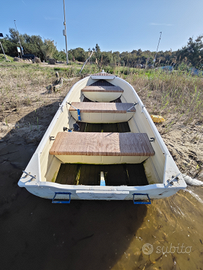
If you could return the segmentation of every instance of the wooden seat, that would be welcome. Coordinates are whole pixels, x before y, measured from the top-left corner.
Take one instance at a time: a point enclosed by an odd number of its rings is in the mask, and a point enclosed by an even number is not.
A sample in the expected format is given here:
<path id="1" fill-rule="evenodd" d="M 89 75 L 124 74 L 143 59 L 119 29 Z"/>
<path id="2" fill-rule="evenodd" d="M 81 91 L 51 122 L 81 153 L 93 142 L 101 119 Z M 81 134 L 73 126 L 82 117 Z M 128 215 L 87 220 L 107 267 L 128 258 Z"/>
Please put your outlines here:
<path id="1" fill-rule="evenodd" d="M 124 91 L 124 90 L 117 86 L 111 85 L 113 86 L 97 86 L 89 85 L 91 86 L 87 86 L 81 90 L 85 97 L 92 101 L 105 102 L 109 102 L 115 100 L 121 96 Z"/>
<path id="2" fill-rule="evenodd" d="M 76 121 L 78 120 L 78 109 L 79 111 L 80 117 L 80 121 L 88 123 L 118 123 L 125 122 L 129 121 L 130 118 L 132 118 L 136 110 L 133 103 L 109 103 L 87 102 L 72 102 L 70 108 L 69 106 L 69 110 Z"/>
<path id="3" fill-rule="evenodd" d="M 87 86 L 82 89 L 81 91 L 84 92 L 115 92 L 122 93 L 125 91 L 118 86 L 94 86 L 90 85 L 92 86 Z"/>
<path id="4" fill-rule="evenodd" d="M 97 113 L 127 113 L 128 109 L 130 113 L 131 112 L 135 112 L 136 110 L 133 103 L 107 103 L 89 102 L 72 102 L 71 105 L 73 106 L 70 106 L 69 111 L 76 111 L 76 108 L 80 110 L 81 114 L 82 112 Z"/>
<path id="5" fill-rule="evenodd" d="M 155 153 L 149 141 L 148 137 L 146 133 L 105 133 L 103 132 L 99 133 L 77 132 L 59 132 L 50 150 L 50 154 L 55 156 L 65 163 L 77 163 L 100 164 L 108 164 L 131 163 L 140 163 L 150 156 L 153 156 Z"/>

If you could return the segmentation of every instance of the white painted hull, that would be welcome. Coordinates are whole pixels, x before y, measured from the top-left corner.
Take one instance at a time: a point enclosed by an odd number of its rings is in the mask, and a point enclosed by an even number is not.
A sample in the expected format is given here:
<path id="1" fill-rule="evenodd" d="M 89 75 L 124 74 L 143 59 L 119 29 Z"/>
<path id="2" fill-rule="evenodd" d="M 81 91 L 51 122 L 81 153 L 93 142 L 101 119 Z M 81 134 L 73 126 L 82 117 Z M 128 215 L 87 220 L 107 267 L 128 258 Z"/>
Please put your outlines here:
<path id="1" fill-rule="evenodd" d="M 166 187 L 162 184 L 158 184 L 142 186 L 138 187 L 129 187 L 125 186 L 117 187 L 106 187 L 96 186 L 92 187 L 86 186 L 78 186 L 64 185 L 53 183 L 42 183 L 38 186 L 34 185 L 27 185 L 26 188 L 29 192 L 36 196 L 48 199 L 53 199 L 55 192 L 71 193 L 71 200 L 133 200 L 133 193 L 139 193 L 148 194 L 151 199 L 159 199 L 171 196 L 175 194 L 180 188 L 178 187 L 170 189 Z M 135 200 L 147 200 L 146 195 L 140 196 L 135 196 Z M 65 200 L 69 199 L 69 195 L 61 195 L 57 198 Z M 24 185 L 21 186 L 24 187 Z"/>
<path id="2" fill-rule="evenodd" d="M 68 102 L 82 102 L 80 90 L 86 86 L 91 84 L 95 81 L 89 76 L 78 82 L 71 89 L 56 113 L 37 149 L 26 168 L 18 183 L 19 187 L 25 187 L 30 193 L 43 198 L 52 199 L 58 191 L 66 194 L 58 195 L 58 199 L 63 199 L 67 200 L 67 198 L 82 200 L 134 200 L 146 200 L 146 193 L 152 199 L 164 198 L 175 194 L 178 190 L 186 188 L 186 184 L 181 174 L 148 113 L 139 97 L 131 85 L 122 79 L 115 77 L 111 78 L 110 82 L 115 85 L 120 87 L 125 90 L 120 100 L 124 103 L 137 103 L 136 108 L 136 112 L 128 122 L 131 132 L 136 133 L 147 133 L 149 138 L 154 138 L 152 145 L 155 152 L 155 155 L 148 158 L 144 163 L 145 173 L 148 181 L 148 185 L 140 186 L 103 186 L 67 185 L 55 183 L 55 180 L 62 162 L 57 158 L 48 154 L 54 142 L 48 138 L 55 137 L 60 130 L 61 132 L 68 118 L 68 128 L 72 128 L 75 119 L 70 115 Z M 94 165 L 94 156 L 91 161 Z M 144 195 L 132 195 L 136 193 Z"/>

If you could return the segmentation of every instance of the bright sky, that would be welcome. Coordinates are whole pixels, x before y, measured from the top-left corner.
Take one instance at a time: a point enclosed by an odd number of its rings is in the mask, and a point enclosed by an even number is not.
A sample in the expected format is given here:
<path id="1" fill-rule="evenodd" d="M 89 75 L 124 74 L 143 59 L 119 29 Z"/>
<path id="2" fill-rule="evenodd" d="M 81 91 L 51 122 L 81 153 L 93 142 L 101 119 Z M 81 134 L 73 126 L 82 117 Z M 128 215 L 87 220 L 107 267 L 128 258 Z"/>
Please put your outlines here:
<path id="1" fill-rule="evenodd" d="M 203 34 L 203 18 L 202 14 L 203 10 L 203 0 L 99 0 L 65 0 L 68 43 L 68 49 L 72 49 L 81 47 L 87 50 L 94 47 L 98 43 L 102 51 L 119 51 L 119 52 L 136 50 L 140 49 L 145 50 L 156 51 L 157 46 L 160 34 L 162 31 L 162 36 L 158 51 L 175 50 L 180 49 L 187 44 L 189 37 L 196 37 Z M 65 39 L 62 33 L 64 28 L 63 24 L 64 20 L 63 13 L 63 0 L 2 0 L 1 6 L 0 25 L 0 31 L 4 36 L 9 33 L 9 28 L 15 28 L 14 19 L 20 34 L 39 35 L 44 39 L 54 40 L 58 50 L 65 50 Z"/>

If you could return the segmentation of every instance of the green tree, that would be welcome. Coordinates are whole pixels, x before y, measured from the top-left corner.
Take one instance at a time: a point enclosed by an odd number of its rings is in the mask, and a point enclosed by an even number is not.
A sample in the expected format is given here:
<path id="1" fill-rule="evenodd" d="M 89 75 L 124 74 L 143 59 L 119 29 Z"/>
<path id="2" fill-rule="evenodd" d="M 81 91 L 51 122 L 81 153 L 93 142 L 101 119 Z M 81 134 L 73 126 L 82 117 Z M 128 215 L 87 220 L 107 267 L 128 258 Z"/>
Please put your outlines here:
<path id="1" fill-rule="evenodd" d="M 66 61 L 66 55 L 65 50 L 61 51 L 58 51 L 56 50 L 53 55 L 53 58 L 59 61 Z M 68 53 L 69 60 L 73 60 L 70 58 L 70 56 Z"/>
<path id="2" fill-rule="evenodd" d="M 194 40 L 190 37 L 188 41 L 187 45 L 177 52 L 176 56 L 180 65 L 180 62 L 184 60 L 186 61 L 188 65 L 190 64 L 195 67 L 198 68 L 202 67 L 203 53 L 203 41 L 202 43 L 203 35 L 199 36 Z"/>
<path id="3" fill-rule="evenodd" d="M 101 52 L 100 48 L 98 44 L 96 44 L 95 49 L 96 54 L 100 54 Z"/>
<path id="4" fill-rule="evenodd" d="M 54 44 L 54 40 L 45 39 L 44 42 L 44 44 L 42 46 L 42 50 L 44 54 L 45 59 L 47 60 L 49 58 L 53 58 L 54 54 L 58 51 L 57 50 Z"/>
<path id="5" fill-rule="evenodd" d="M 112 63 L 113 59 L 112 52 L 103 52 L 101 53 L 102 63 L 100 64 L 104 65 L 108 65 Z"/>
<path id="6" fill-rule="evenodd" d="M 71 48 L 70 53 L 73 59 L 74 56 L 74 59 L 78 61 L 83 62 L 86 60 L 87 56 L 87 53 L 83 50 L 85 49 L 78 47 L 80 48 L 72 49 Z"/>
<path id="7" fill-rule="evenodd" d="M 120 52 L 118 51 L 114 52 L 113 52 L 112 56 L 113 54 L 113 61 L 115 65 L 119 65 L 120 63 Z"/>

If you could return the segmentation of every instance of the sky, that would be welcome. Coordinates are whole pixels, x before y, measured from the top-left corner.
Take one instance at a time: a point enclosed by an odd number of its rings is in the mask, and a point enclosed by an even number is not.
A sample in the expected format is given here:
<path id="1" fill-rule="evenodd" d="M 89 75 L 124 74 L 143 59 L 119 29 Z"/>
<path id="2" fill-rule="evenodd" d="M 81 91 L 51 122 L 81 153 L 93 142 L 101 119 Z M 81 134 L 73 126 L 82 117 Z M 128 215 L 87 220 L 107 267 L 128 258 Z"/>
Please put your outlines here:
<path id="1" fill-rule="evenodd" d="M 203 18 L 202 14 L 203 10 L 203 0 L 107 0 L 65 0 L 66 23 L 67 27 L 68 45 L 68 50 L 80 47 L 86 50 L 91 49 L 97 44 L 100 46 L 101 51 L 117 51 L 122 52 L 126 51 L 130 52 L 137 49 L 155 51 L 156 52 L 161 31 L 162 33 L 158 51 L 165 51 L 169 50 L 176 51 L 186 45 L 189 37 L 195 38 L 203 33 Z M 58 50 L 65 50 L 65 39 L 63 35 L 64 24 L 63 0 L 1 0 L 0 31 L 5 37 L 9 32 L 9 28 L 15 28 L 14 19 L 20 34 L 37 35 L 41 36 L 43 40 L 48 39 L 53 40 Z"/>

